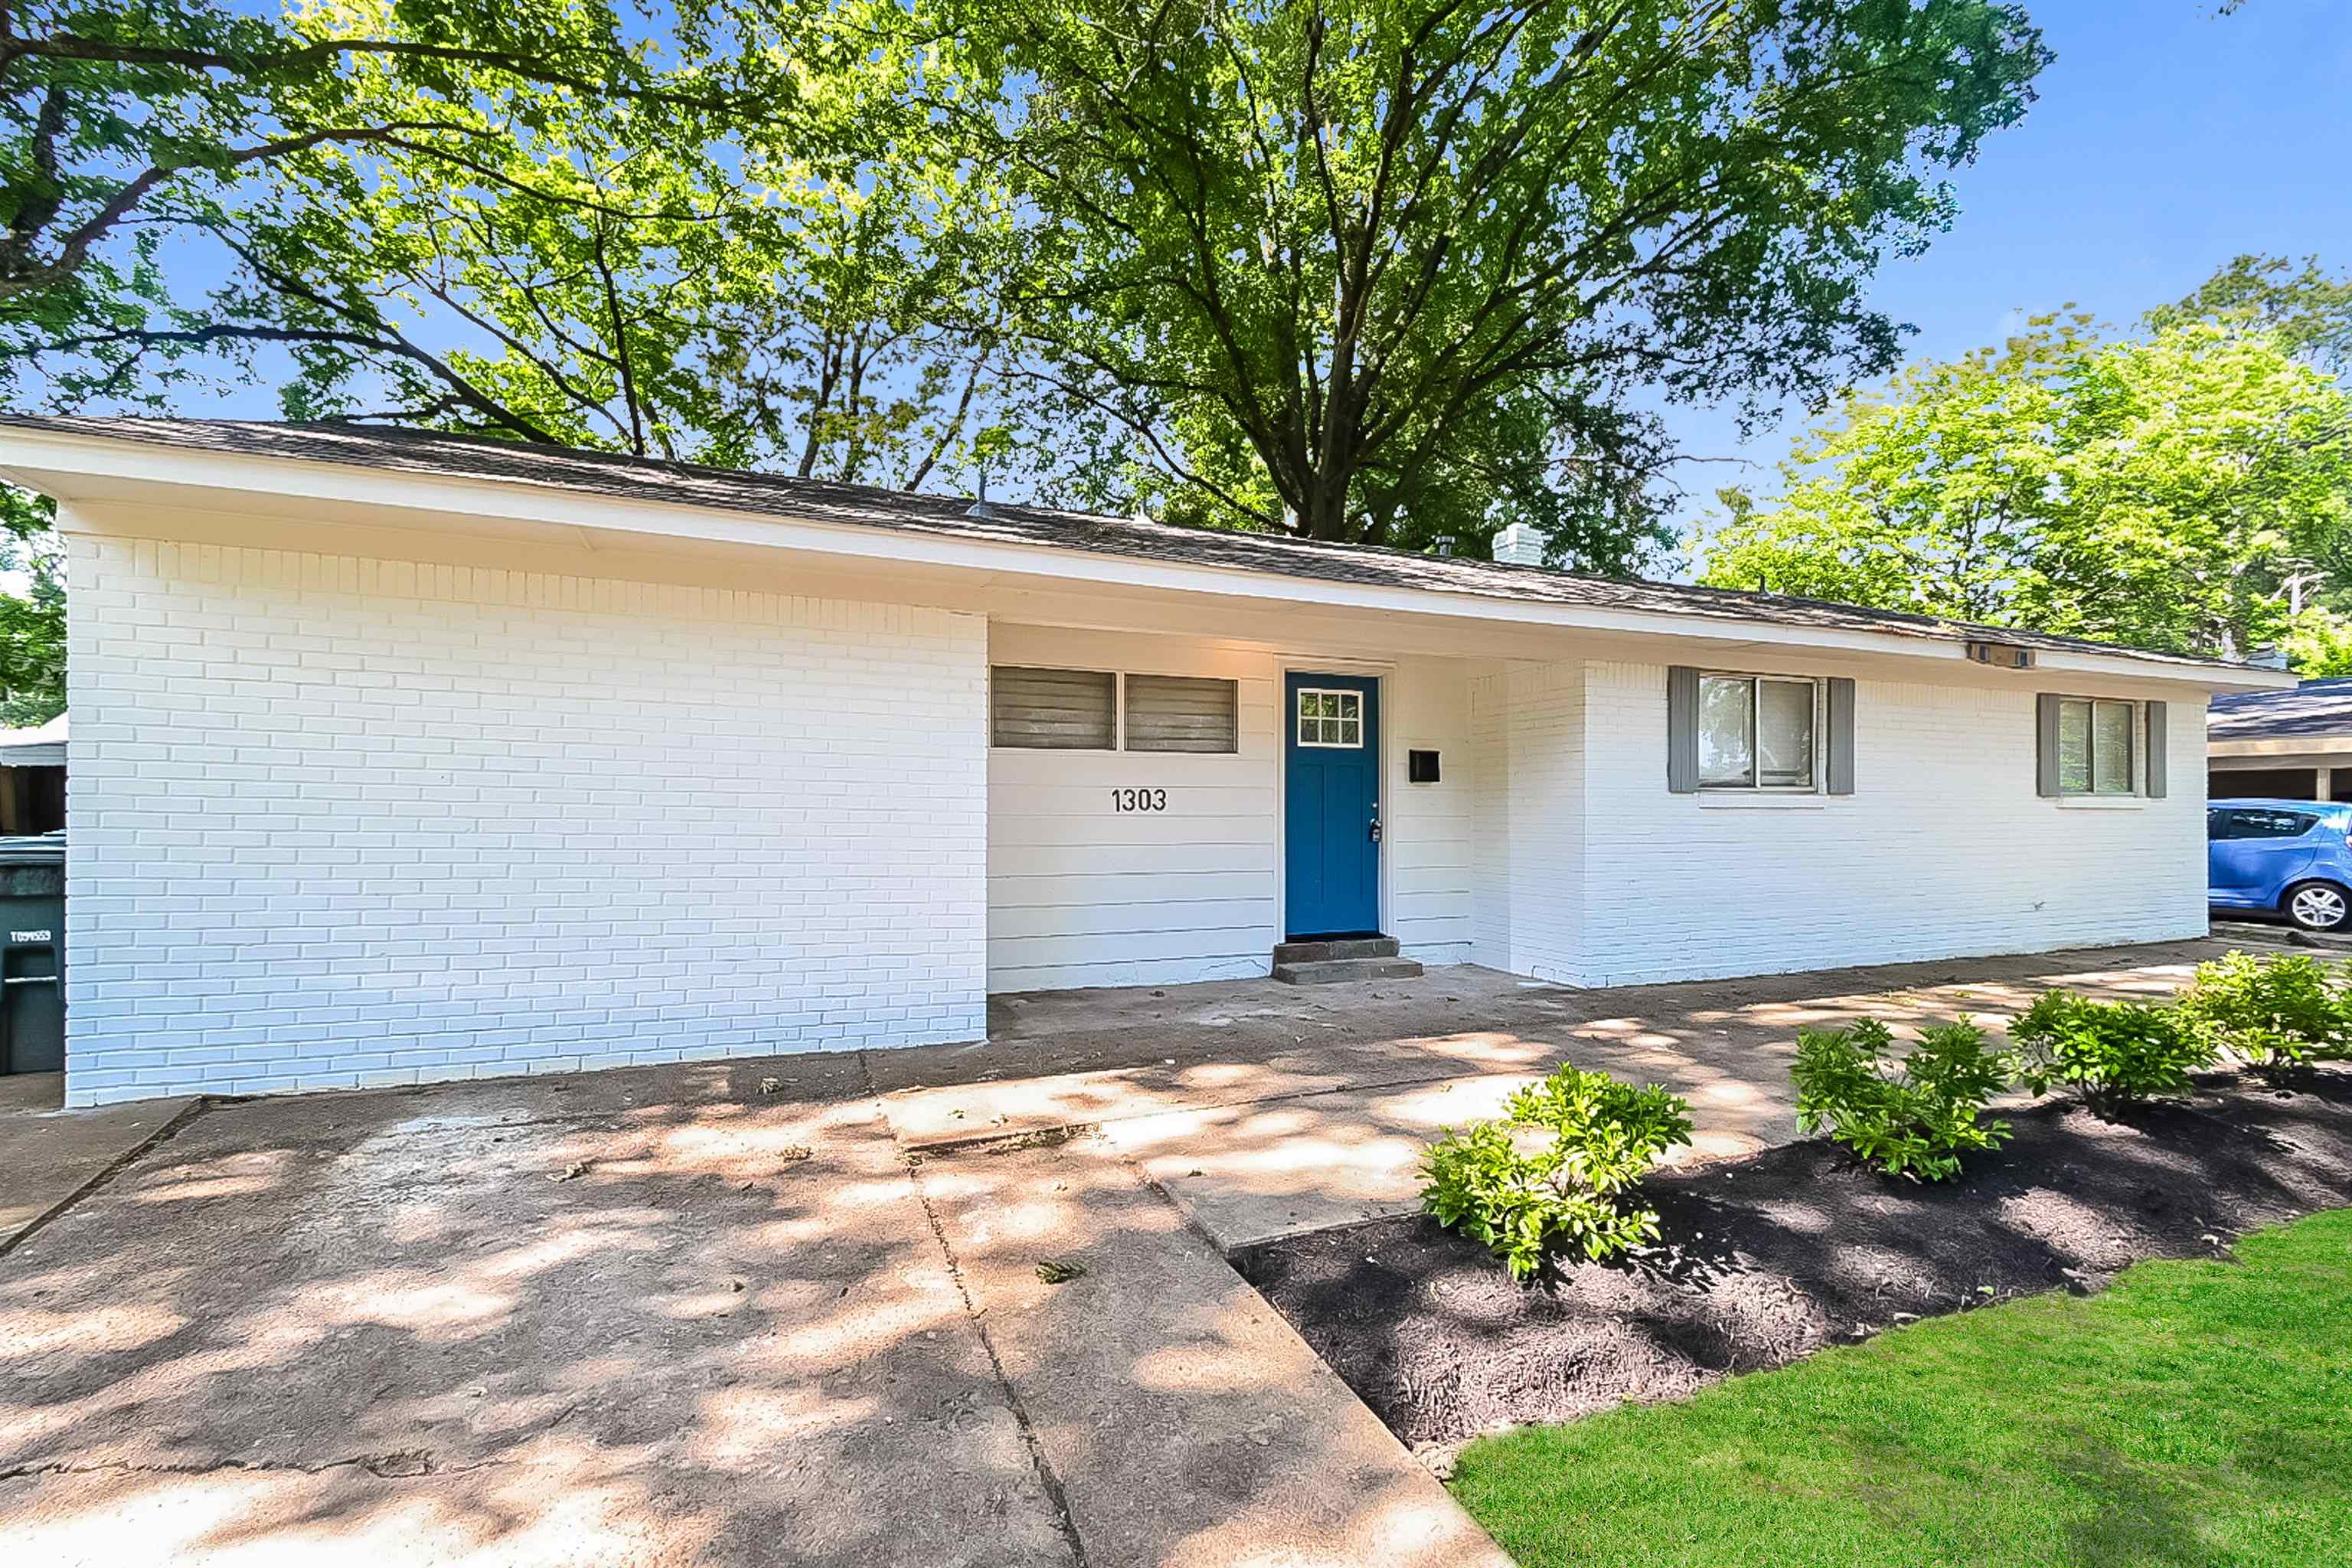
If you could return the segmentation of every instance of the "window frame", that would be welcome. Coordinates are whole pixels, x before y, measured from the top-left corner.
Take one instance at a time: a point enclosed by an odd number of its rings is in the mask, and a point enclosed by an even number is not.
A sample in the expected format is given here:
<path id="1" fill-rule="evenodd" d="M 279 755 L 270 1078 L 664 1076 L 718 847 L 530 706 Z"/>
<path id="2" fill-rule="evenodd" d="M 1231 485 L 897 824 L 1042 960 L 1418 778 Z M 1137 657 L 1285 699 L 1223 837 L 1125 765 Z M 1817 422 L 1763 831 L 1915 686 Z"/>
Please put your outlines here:
<path id="1" fill-rule="evenodd" d="M 1700 668 L 1697 672 L 1697 694 L 1692 715 L 1695 744 L 1704 741 L 1706 687 L 1709 680 L 1744 682 L 1748 688 L 1749 754 L 1747 782 L 1711 782 L 1705 777 L 1703 761 L 1696 788 L 1698 795 L 1750 795 L 1788 796 L 1815 795 L 1823 793 L 1826 769 L 1826 679 L 1821 677 Z M 1798 784 L 1774 784 L 1762 782 L 1762 689 L 1766 683 L 1802 686 L 1809 689 L 1809 749 L 1805 782 Z"/>
<path id="2" fill-rule="evenodd" d="M 2057 798 L 2061 800 L 2095 800 L 2119 801 L 2146 797 L 2146 704 L 2142 700 L 2057 693 Z M 2099 714 L 2101 708 L 2126 710 L 2127 716 L 2124 788 L 2116 789 L 2099 788 Z M 2070 787 L 2066 779 L 2064 751 L 2069 710 L 2079 710 L 2084 713 L 2086 784 L 2082 787 Z"/>
<path id="3" fill-rule="evenodd" d="M 1295 690 L 1289 722 L 1292 742 L 1302 749 L 1364 750 L 1366 746 L 1363 724 L 1363 691 L 1352 689 L 1330 689 L 1301 686 Z M 1316 715 L 1318 726 L 1326 721 L 1344 726 L 1351 722 L 1355 725 L 1355 740 L 1306 740 L 1302 731 L 1308 716 L 1302 710 L 1306 700 L 1311 697 L 1339 698 L 1339 711 L 1328 715 Z M 1356 707 L 1352 718 L 1345 710 L 1351 700 Z"/>

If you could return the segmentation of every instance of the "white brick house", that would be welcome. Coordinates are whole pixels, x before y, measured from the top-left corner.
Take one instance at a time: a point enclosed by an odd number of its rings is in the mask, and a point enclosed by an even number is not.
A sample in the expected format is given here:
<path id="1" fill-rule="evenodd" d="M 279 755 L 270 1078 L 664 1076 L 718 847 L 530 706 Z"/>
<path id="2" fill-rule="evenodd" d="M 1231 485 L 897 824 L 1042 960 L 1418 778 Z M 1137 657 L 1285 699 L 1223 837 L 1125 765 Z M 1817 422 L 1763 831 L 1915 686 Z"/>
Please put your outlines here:
<path id="1" fill-rule="evenodd" d="M 1425 963 L 1475 963 L 1570 984 L 1601 984 L 2175 937 L 2203 931 L 2203 709 L 2210 692 L 2287 684 L 2273 673 L 1793 601 L 1002 507 L 974 517 L 961 501 L 394 433 L 215 423 L 0 418 L 0 472 L 57 497 L 71 551 L 68 1100 L 77 1106 L 196 1089 L 237 1093 L 383 1084 L 731 1055 L 976 1040 L 992 992 L 1263 975 L 1285 938 L 1378 931 Z"/>

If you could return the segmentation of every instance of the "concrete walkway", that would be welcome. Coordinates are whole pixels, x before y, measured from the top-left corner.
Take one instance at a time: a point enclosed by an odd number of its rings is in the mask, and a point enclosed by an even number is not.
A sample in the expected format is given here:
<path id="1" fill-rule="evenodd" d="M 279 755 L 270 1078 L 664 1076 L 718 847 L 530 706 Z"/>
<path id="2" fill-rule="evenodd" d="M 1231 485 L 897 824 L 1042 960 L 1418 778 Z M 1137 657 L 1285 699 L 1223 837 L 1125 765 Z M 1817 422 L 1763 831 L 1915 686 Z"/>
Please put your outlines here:
<path id="1" fill-rule="evenodd" d="M 1797 1136 L 1790 1070 L 1796 1030 L 1875 1016 L 1903 1029 L 1969 1016 L 1994 1029 L 2052 984 L 2106 996 L 2164 996 L 2186 982 L 2196 963 L 2248 943 L 2210 941 L 1888 966 L 1717 982 L 1578 992 L 1465 965 L 1414 979 L 1330 989 L 1253 981 L 1175 987 L 1034 994 L 996 999 L 989 1045 L 877 1054 L 873 1070 L 901 1142 L 928 1156 L 1074 1127 L 1130 1160 L 1223 1249 L 1418 1208 L 1421 1151 L 1445 1128 L 1498 1113 L 1510 1092 L 1567 1062 L 1671 1088 L 1691 1102 L 1696 1133 L 1683 1160 L 1741 1155 Z"/>
<path id="2" fill-rule="evenodd" d="M 991 1047 L 758 1060 L 217 1105 L 84 1139 L 80 1112 L 49 1116 L 58 1182 L 85 1173 L 0 1262 L 0 1561 L 50 1563 L 774 1564 L 928 1568 L 1505 1568 L 1501 1552 L 1223 1258 L 1231 1244 L 1409 1205 L 1420 1142 L 1564 1058 L 1672 1083 L 1695 1098 L 1711 1152 L 1785 1136 L 1787 1051 L 1797 1024 L 1870 1013 L 1911 1021 L 2013 1006 L 2054 977 L 2118 994 L 2166 992 L 2221 942 L 1584 994 L 1464 969 L 1336 994 L 1255 984 L 1009 999 Z"/>

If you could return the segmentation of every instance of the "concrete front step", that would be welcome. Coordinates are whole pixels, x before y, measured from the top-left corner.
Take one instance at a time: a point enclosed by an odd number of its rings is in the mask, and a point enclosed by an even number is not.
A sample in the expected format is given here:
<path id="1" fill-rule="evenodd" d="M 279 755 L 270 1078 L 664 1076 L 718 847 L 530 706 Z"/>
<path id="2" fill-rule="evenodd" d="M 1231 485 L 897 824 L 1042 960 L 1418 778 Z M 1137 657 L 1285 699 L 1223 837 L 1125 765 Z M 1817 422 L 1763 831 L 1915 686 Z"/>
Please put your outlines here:
<path id="1" fill-rule="evenodd" d="M 1424 973 L 1423 965 L 1415 961 L 1391 957 L 1361 957 L 1293 963 L 1276 963 L 1271 973 L 1274 980 L 1295 984 L 1318 984 L 1417 977 Z"/>
<path id="2" fill-rule="evenodd" d="M 1388 935 L 1360 938 L 1286 942 L 1276 945 L 1272 959 L 1276 964 L 1289 964 L 1352 959 L 1392 959 L 1398 956 L 1401 948 L 1398 940 Z"/>

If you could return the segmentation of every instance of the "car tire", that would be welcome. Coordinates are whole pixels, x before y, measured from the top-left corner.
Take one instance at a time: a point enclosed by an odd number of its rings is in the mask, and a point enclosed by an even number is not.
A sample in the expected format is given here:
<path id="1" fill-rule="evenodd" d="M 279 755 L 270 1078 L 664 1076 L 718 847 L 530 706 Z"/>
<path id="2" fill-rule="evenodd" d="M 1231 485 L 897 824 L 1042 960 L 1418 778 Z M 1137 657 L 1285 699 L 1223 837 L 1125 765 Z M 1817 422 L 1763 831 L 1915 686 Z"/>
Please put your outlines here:
<path id="1" fill-rule="evenodd" d="M 2281 909 L 2290 921 L 2300 929 L 2312 931 L 2336 931 L 2352 922 L 2352 892 L 2336 883 L 2322 881 L 2306 881 L 2291 887 L 2282 899 Z"/>

